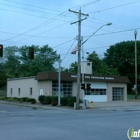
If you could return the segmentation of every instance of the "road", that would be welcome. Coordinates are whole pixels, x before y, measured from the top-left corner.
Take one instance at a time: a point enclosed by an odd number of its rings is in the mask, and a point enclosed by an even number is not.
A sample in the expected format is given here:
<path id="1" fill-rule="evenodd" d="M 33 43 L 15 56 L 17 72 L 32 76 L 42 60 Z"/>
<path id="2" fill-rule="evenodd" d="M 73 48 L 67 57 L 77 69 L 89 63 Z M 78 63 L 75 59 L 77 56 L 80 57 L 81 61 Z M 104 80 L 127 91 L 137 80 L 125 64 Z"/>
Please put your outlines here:
<path id="1" fill-rule="evenodd" d="M 126 136 L 127 131 L 130 127 L 134 127 L 136 130 L 140 129 L 139 118 L 140 120 L 140 111 L 107 111 L 97 110 L 95 111 L 91 109 L 87 110 L 52 110 L 34 109 L 27 107 L 23 107 L 19 106 L 2 104 L 0 102 L 0 140 L 120 140 L 128 140 L 127 135 Z"/>

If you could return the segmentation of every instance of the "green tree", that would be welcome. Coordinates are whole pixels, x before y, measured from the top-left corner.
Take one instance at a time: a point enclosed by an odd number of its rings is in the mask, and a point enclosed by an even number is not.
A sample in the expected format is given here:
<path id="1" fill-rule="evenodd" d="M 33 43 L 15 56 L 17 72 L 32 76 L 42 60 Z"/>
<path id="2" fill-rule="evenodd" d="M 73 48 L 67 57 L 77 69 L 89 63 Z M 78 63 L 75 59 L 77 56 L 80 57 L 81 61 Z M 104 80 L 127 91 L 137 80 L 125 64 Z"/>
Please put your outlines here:
<path id="1" fill-rule="evenodd" d="M 99 58 L 98 53 L 97 55 L 95 51 L 94 51 L 90 54 L 89 55 L 87 59 L 92 62 L 92 66 L 93 72 L 94 74 L 103 75 L 119 75 L 118 70 L 117 72 L 117 68 L 113 68 L 112 66 L 107 65 L 107 63 L 101 59 Z"/>
<path id="2" fill-rule="evenodd" d="M 104 61 L 110 66 L 114 68 L 117 68 L 119 73 L 120 73 L 120 75 L 124 76 L 128 76 L 128 77 L 130 80 L 132 84 L 132 86 L 134 85 L 135 77 L 135 42 L 133 41 L 123 41 L 125 42 L 121 42 L 114 45 L 111 45 L 104 55 L 105 55 Z M 140 41 L 137 41 L 137 54 L 138 62 L 137 60 L 138 76 L 138 83 L 140 83 L 139 76 L 140 78 L 140 70 L 139 72 L 140 66 Z"/>
<path id="3" fill-rule="evenodd" d="M 14 46 L 10 47 L 5 48 L 4 55 L 4 70 L 6 77 L 10 78 L 17 77 L 18 77 L 18 71 L 20 64 L 19 58 L 18 47 Z"/>
<path id="4" fill-rule="evenodd" d="M 74 63 L 71 63 L 69 68 L 62 70 L 66 72 L 77 73 L 78 63 L 76 62 L 72 62 Z"/>
<path id="5" fill-rule="evenodd" d="M 41 47 L 33 45 L 31 46 L 23 46 L 21 49 L 20 53 L 21 53 L 20 59 L 21 63 L 20 68 L 22 71 L 23 69 L 22 76 L 31 76 L 35 75 L 39 72 L 44 71 L 56 71 L 56 69 L 54 67 L 55 62 L 58 60 L 58 56 L 54 50 L 47 45 L 45 45 Z M 33 60 L 30 60 L 28 55 L 29 47 L 34 47 L 34 49 L 35 55 Z"/>

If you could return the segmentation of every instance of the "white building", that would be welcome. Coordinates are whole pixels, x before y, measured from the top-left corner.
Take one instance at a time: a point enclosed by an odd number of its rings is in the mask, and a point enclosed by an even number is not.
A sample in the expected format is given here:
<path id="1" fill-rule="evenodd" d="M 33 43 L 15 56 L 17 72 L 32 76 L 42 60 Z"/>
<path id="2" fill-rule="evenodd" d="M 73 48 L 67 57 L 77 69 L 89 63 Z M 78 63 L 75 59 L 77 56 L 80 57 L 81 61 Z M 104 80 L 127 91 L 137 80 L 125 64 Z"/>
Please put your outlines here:
<path id="1" fill-rule="evenodd" d="M 53 95 L 57 95 L 58 91 L 58 72 L 40 72 L 34 77 L 30 77 L 18 78 L 8 79 L 7 82 L 7 97 L 26 97 L 35 98 L 37 101 L 39 95 L 48 95 L 52 96 Z M 87 100 L 95 102 L 101 102 L 116 101 L 120 100 L 123 101 L 127 101 L 127 83 L 129 83 L 129 79 L 125 76 L 103 76 L 91 74 L 84 74 L 84 80 L 85 84 L 90 83 L 91 85 L 91 89 L 87 90 L 86 88 L 85 91 L 84 99 Z M 63 72 L 61 74 L 61 96 L 76 96 L 77 94 L 77 74 L 73 73 L 69 73 Z M 81 98 L 82 99 L 83 98 L 82 91 L 81 89 L 80 99 Z"/>

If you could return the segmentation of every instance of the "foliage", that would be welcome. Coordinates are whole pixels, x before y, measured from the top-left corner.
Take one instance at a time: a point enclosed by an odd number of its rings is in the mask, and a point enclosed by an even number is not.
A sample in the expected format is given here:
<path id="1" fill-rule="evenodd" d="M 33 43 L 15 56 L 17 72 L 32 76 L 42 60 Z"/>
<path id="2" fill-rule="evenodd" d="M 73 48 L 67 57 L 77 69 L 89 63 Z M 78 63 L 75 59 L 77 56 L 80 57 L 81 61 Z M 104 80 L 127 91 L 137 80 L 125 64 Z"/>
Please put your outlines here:
<path id="1" fill-rule="evenodd" d="M 53 96 L 52 99 L 52 106 L 54 106 L 58 105 L 58 97 L 57 96 Z"/>
<path id="2" fill-rule="evenodd" d="M 45 95 L 40 95 L 38 98 L 38 100 L 42 103 L 44 101 Z"/>
<path id="3" fill-rule="evenodd" d="M 74 106 L 74 102 L 76 102 L 76 97 L 74 95 L 73 97 L 69 97 L 68 100 L 68 106 L 74 107 L 72 106 Z"/>
<path id="4" fill-rule="evenodd" d="M 36 104 L 36 99 L 32 98 L 29 98 L 25 101 L 28 102 L 32 102 L 30 103 L 35 102 Z"/>
<path id="5" fill-rule="evenodd" d="M 62 97 L 61 100 L 61 105 L 63 106 L 67 106 L 68 104 L 68 98 L 70 97 Z"/>
<path id="6" fill-rule="evenodd" d="M 133 85 L 134 85 L 135 81 L 135 42 L 133 41 L 125 41 L 127 42 L 123 41 L 125 42 L 121 42 L 114 45 L 111 45 L 104 55 L 105 55 L 104 62 L 105 62 L 111 67 L 116 68 L 121 76 L 128 76 L 128 77 L 131 82 L 131 87 L 129 87 L 130 90 Z M 139 76 L 140 78 L 140 56 L 139 58 L 140 54 L 140 41 L 137 41 L 137 60 L 138 58 L 137 62 L 138 76 L 138 83 L 140 83 Z"/>
<path id="7" fill-rule="evenodd" d="M 94 50 L 90 55 L 89 53 L 88 60 L 92 62 L 92 65 L 93 73 L 99 75 L 119 75 L 118 70 L 117 72 L 117 68 L 114 68 L 108 65 L 107 64 L 106 62 L 99 58 L 99 57 L 96 53 Z"/>
<path id="8" fill-rule="evenodd" d="M 22 98 L 24 102 L 28 101 L 29 97 L 22 97 Z"/>
<path id="9" fill-rule="evenodd" d="M 0 61 L 0 88 L 6 86 L 7 78 L 14 78 L 31 76 L 35 76 L 38 72 L 45 71 L 55 71 L 57 70 L 53 66 L 58 59 L 58 56 L 55 51 L 47 45 L 45 45 L 41 47 L 33 45 L 31 46 L 25 46 L 27 45 L 20 47 L 15 46 L 5 47 L 4 52 L 4 56 Z M 35 56 L 33 60 L 30 60 L 29 57 L 28 50 L 29 52 L 29 47 L 34 47 L 35 51 Z"/>
<path id="10" fill-rule="evenodd" d="M 52 96 L 45 96 L 44 101 L 42 101 L 46 104 L 51 104 L 52 102 Z"/>
<path id="11" fill-rule="evenodd" d="M 92 71 L 93 69 L 92 73 L 94 74 L 101 75 L 109 75 L 107 76 L 112 75 L 119 75 L 117 68 L 113 68 L 113 67 L 108 65 L 104 60 L 99 58 L 98 53 L 97 55 L 95 51 L 92 52 L 92 53 L 88 55 L 87 60 L 90 60 L 88 61 L 92 62 Z M 71 72 L 75 72 L 76 74 L 77 70 L 77 66 L 78 66 L 77 62 L 74 62 L 73 64 L 72 62 L 69 69 L 65 69 L 64 71 Z"/>
<path id="12" fill-rule="evenodd" d="M 1 100 L 6 100 L 6 97 L 1 96 L 0 99 Z"/>

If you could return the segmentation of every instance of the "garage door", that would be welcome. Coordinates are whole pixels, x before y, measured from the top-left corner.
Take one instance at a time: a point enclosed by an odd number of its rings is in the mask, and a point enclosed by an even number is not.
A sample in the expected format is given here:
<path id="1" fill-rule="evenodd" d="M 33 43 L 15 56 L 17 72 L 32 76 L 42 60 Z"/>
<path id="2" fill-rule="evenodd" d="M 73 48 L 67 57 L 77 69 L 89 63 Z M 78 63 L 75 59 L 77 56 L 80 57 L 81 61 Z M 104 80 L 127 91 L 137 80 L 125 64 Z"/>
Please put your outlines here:
<path id="1" fill-rule="evenodd" d="M 121 100 L 119 101 L 124 100 L 124 88 L 114 87 L 113 86 L 112 95 L 112 100 L 114 101 L 118 101 Z"/>

